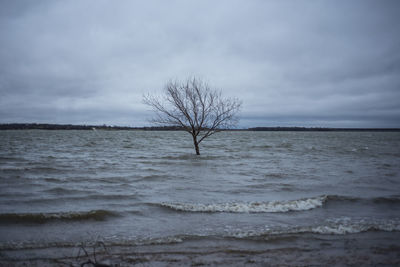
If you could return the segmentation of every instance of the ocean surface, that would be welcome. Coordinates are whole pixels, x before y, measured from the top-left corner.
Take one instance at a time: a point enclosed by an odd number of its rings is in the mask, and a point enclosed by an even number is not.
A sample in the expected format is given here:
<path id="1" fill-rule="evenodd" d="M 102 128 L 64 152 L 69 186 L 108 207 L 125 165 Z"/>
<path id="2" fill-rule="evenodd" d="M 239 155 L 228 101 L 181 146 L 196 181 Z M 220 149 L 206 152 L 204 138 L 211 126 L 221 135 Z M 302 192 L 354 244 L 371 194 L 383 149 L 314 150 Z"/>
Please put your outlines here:
<path id="1" fill-rule="evenodd" d="M 153 266 L 181 262 L 212 264 L 248 263 L 293 264 L 384 264 L 395 265 L 400 263 L 400 132 L 221 132 L 203 141 L 200 156 L 195 155 L 190 135 L 184 132 L 140 131 L 77 131 L 8 130 L 0 132 L 0 261 L 7 264 L 51 258 L 46 264 L 66 263 L 79 264 L 78 255 L 84 254 L 80 261 L 101 261 L 92 257 L 92 249 L 96 249 L 108 263 L 131 264 L 139 262 Z M 111 250 L 111 256 L 101 251 Z"/>

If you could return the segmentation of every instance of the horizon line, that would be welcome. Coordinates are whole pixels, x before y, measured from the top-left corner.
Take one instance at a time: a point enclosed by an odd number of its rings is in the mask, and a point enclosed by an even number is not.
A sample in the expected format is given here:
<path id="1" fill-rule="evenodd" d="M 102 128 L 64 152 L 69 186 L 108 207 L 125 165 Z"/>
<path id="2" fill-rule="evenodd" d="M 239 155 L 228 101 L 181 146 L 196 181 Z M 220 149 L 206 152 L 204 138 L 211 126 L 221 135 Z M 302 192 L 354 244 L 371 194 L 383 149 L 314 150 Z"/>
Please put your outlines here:
<path id="1" fill-rule="evenodd" d="M 0 130 L 22 130 L 26 129 L 59 130 L 93 130 L 93 128 L 102 129 L 127 130 L 182 130 L 182 127 L 178 126 L 129 126 L 113 125 L 101 124 L 103 125 L 95 124 L 85 124 L 53 123 L 0 123 Z M 280 131 L 278 130 L 287 131 L 313 131 L 311 130 L 320 131 L 358 131 L 400 131 L 400 128 L 394 127 L 333 127 L 311 126 L 254 126 L 256 127 L 238 128 L 226 128 L 220 130 L 227 131 L 238 131 L 242 130 L 255 131 Z"/>

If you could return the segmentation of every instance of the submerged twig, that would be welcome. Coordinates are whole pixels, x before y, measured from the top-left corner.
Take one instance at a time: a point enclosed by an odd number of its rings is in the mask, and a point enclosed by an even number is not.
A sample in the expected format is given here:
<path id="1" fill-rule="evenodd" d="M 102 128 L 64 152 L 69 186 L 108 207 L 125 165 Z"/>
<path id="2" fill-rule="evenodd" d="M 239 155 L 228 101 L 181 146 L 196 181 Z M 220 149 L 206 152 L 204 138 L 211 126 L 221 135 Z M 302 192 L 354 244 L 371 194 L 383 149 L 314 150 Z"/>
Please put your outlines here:
<path id="1" fill-rule="evenodd" d="M 101 247 L 99 248 L 103 247 L 104 251 L 108 254 L 107 248 L 103 241 L 96 241 L 93 246 L 93 257 L 92 259 L 85 247 L 87 246 L 83 243 L 79 246 L 79 251 L 76 259 L 77 261 L 80 256 L 81 258 L 81 251 L 83 251 L 84 255 L 82 256 L 86 256 L 87 260 L 84 262 L 80 263 L 80 266 L 83 267 L 87 265 L 97 267 L 109 267 L 110 265 L 98 262 L 97 258 L 96 257 L 96 248 Z"/>

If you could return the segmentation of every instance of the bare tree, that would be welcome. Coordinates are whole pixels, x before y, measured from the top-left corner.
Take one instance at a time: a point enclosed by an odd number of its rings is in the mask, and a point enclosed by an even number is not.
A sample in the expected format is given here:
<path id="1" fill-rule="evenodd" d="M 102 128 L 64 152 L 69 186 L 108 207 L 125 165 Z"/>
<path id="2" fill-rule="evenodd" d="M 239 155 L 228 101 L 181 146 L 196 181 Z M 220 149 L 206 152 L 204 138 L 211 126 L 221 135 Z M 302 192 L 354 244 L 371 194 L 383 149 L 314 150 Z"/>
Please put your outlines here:
<path id="1" fill-rule="evenodd" d="M 189 78 L 184 82 L 170 81 L 165 86 L 163 96 L 156 96 L 148 95 L 144 97 L 144 103 L 152 107 L 157 116 L 151 121 L 163 125 L 181 127 L 192 135 L 195 150 L 197 155 L 200 155 L 199 144 L 206 138 L 217 132 L 234 127 L 238 121 L 237 114 L 240 109 L 241 103 L 237 98 L 222 98 L 220 91 L 214 90 L 209 87 L 207 83 L 195 78 Z"/>

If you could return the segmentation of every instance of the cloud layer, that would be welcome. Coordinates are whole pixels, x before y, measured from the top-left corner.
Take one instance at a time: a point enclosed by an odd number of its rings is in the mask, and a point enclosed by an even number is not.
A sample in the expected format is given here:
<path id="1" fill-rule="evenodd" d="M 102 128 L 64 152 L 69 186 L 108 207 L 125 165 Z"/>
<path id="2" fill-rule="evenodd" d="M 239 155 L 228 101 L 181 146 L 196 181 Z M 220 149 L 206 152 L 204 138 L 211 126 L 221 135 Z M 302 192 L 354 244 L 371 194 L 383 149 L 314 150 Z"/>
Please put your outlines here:
<path id="1" fill-rule="evenodd" d="M 243 100 L 240 126 L 278 126 L 391 127 L 400 127 L 400 18 L 400 3 L 396 1 L 158 1 L 127 1 L 85 0 L 81 1 L 1 1 L 0 6 L 0 122 L 31 122 L 109 124 L 140 126 L 145 125 L 152 112 L 142 104 L 142 95 L 148 92 L 157 92 L 169 79 L 182 79 L 195 74 L 228 96 L 236 96 Z"/>

